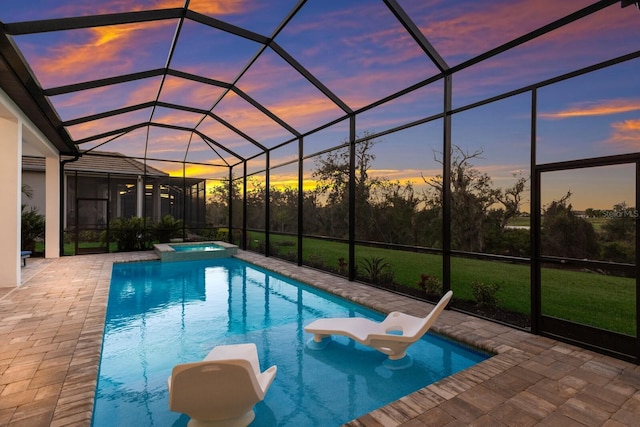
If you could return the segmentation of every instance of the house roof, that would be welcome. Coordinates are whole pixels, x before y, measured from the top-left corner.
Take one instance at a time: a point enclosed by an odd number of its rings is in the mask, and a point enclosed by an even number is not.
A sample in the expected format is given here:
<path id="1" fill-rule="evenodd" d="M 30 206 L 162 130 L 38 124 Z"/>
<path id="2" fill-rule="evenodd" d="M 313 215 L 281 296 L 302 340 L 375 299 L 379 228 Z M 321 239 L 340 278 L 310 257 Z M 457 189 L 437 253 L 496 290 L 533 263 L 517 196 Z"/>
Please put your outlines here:
<path id="1" fill-rule="evenodd" d="M 66 171 L 95 172 L 128 175 L 144 175 L 151 176 L 168 177 L 169 174 L 148 165 L 145 166 L 143 162 L 127 157 L 120 153 L 102 152 L 93 152 L 92 155 L 87 155 L 79 157 L 76 161 L 67 162 L 64 167 Z M 22 160 L 24 170 L 44 170 L 45 159 L 40 157 L 29 157 L 25 156 Z M 61 160 L 72 160 L 74 157 L 63 156 Z"/>

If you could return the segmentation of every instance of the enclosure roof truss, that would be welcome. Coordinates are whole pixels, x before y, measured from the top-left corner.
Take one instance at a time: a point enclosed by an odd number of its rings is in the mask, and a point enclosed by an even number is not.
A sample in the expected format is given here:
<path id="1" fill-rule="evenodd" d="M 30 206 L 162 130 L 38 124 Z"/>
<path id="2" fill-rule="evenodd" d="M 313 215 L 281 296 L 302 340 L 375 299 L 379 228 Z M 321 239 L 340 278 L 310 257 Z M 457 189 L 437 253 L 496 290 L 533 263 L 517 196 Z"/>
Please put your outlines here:
<path id="1" fill-rule="evenodd" d="M 355 105 L 341 95 L 334 82 L 326 78 L 332 73 L 308 60 L 305 46 L 292 52 L 286 47 L 299 29 L 293 26 L 298 16 L 314 7 L 311 1 L 301 0 L 282 12 L 282 17 L 267 35 L 227 21 L 223 14 L 201 13 L 186 0 L 182 7 L 116 12 L 1 23 L 0 28 L 0 68 L 1 86 L 64 154 L 83 154 L 98 148 L 109 150 L 113 142 L 134 134 L 144 140 L 144 153 L 132 154 L 132 157 L 159 158 L 152 132 L 171 132 L 188 135 L 183 160 L 188 161 L 193 141 L 197 140 L 209 148 L 211 161 L 234 165 L 268 152 L 286 141 L 293 141 L 310 132 L 314 128 L 301 128 L 282 115 L 284 110 L 271 106 L 269 97 L 257 97 L 252 93 L 266 64 L 282 63 L 292 71 L 285 78 L 299 79 L 298 85 L 322 98 L 326 109 L 335 108 L 332 118 L 316 123 L 315 128 L 354 116 L 359 112 L 414 90 L 530 41 L 619 2 L 612 0 L 598 1 L 461 62 L 451 65 L 432 42 L 423 27 L 419 26 L 397 0 L 380 0 L 389 16 L 397 26 L 388 27 L 413 42 L 416 50 L 432 65 L 435 72 L 389 95 L 368 101 L 363 105 Z M 41 63 L 33 65 L 20 47 L 29 45 L 18 40 L 45 34 L 61 38 L 70 33 L 86 35 L 86 31 L 97 32 L 114 28 L 132 28 L 136 31 L 163 31 L 167 45 L 164 49 L 165 58 L 155 58 L 158 66 L 124 72 L 114 71 L 95 79 L 77 79 L 57 85 L 39 83 L 57 81 L 54 75 L 34 71 L 44 69 Z M 229 37 L 243 40 L 244 46 L 254 46 L 253 53 L 235 63 L 235 76 L 216 77 L 197 70 L 197 58 L 185 66 L 179 66 L 190 43 L 205 43 L 207 38 L 203 34 L 218 37 Z M 95 110 L 63 119 L 54 99 L 94 93 L 103 93 L 119 86 L 134 85 L 158 80 L 155 93 L 138 102 L 102 106 L 100 97 L 93 98 Z M 212 93 L 205 106 L 196 99 L 168 100 L 163 97 L 172 86 L 195 85 Z M 240 105 L 243 113 L 262 121 L 280 135 L 277 143 L 264 141 L 259 131 L 248 129 L 235 118 Z M 168 122 L 162 119 L 161 111 L 166 115 L 183 114 L 197 119 L 187 124 Z M 89 128 L 99 121 L 109 124 L 73 137 L 70 128 Z M 129 47 L 127 59 L 143 56 L 148 52 Z M 117 118 L 134 117 L 125 125 L 119 124 Z M 247 145 L 242 149 L 234 148 L 240 143 Z M 266 86 L 277 82 L 266 79 Z M 138 115 L 148 113 L 146 120 Z M 281 36 L 288 31 L 289 38 Z M 295 88 L 289 96 L 297 94 Z"/>

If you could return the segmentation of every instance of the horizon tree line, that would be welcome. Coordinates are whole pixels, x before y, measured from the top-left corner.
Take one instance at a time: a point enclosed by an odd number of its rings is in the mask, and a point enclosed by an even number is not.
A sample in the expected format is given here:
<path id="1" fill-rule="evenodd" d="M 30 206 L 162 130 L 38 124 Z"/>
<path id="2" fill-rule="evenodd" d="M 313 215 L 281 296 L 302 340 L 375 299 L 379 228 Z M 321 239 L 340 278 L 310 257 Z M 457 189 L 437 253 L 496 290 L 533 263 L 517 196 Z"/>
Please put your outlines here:
<path id="1" fill-rule="evenodd" d="M 412 183 L 371 175 L 370 171 L 376 159 L 372 149 L 378 141 L 365 135 L 355 147 L 355 237 L 357 241 L 435 248 L 442 248 L 442 226 L 443 176 L 439 174 L 432 178 L 422 177 L 426 188 L 417 191 Z M 504 188 L 497 187 L 488 174 L 475 167 L 473 162 L 483 154 L 482 149 L 466 151 L 454 144 L 451 155 L 451 248 L 457 251 L 530 257 L 529 230 L 508 228 L 509 221 L 521 214 L 523 195 L 527 190 L 528 176 L 514 175 L 514 184 Z M 543 207 L 541 247 L 543 255 L 620 262 L 635 262 L 635 218 L 631 215 L 609 215 L 598 231 L 592 223 L 575 212 L 570 202 L 571 192 Z M 344 147 L 317 157 L 311 176 L 315 182 L 312 189 L 303 192 L 303 234 L 347 239 L 349 230 L 349 147 Z M 298 216 L 298 188 L 270 186 L 269 191 L 270 231 L 274 233 L 297 233 Z M 237 227 L 243 202 L 241 180 L 234 179 L 230 187 L 227 179 L 210 190 L 207 209 L 214 225 L 228 224 L 228 201 L 231 188 L 235 215 L 234 222 Z M 247 226 L 252 229 L 264 229 L 266 189 L 265 181 L 257 177 L 249 177 L 247 184 Z M 622 201 L 609 212 L 636 212 Z M 587 209 L 586 216 L 602 217 L 607 214 Z M 434 160 L 442 166 L 442 153 L 434 152 Z"/>

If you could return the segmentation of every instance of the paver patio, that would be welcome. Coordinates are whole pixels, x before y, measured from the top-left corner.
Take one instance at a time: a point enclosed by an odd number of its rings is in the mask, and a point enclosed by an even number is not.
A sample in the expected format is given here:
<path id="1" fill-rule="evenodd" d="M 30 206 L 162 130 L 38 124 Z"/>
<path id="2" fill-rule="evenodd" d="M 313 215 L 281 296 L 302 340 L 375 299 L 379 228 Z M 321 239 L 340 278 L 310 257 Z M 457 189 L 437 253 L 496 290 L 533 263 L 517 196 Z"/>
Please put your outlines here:
<path id="1" fill-rule="evenodd" d="M 348 426 L 384 427 L 447 426 L 625 426 L 640 425 L 640 369 L 637 365 L 447 309 L 431 330 L 497 354 L 487 360 L 350 422 Z M 0 426 L 90 426 L 112 263 L 156 259 L 154 252 L 138 252 L 30 260 L 22 270 L 22 287 L 0 290 Z M 238 257 L 268 268 L 384 312 L 401 310 L 418 315 L 426 313 L 432 305 L 402 296 L 342 279 L 324 273 L 241 250 Z"/>

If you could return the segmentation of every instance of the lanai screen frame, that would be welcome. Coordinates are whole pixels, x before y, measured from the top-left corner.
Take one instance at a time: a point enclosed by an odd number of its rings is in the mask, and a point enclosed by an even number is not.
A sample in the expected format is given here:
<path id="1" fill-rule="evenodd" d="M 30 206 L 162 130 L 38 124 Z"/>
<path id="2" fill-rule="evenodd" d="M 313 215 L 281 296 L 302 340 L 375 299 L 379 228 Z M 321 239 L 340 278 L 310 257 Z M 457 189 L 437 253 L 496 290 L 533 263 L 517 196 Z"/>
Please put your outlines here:
<path id="1" fill-rule="evenodd" d="M 234 180 L 234 171 L 240 171 L 246 197 L 247 163 L 261 156 L 265 157 L 265 169 L 259 172 L 266 175 L 265 238 L 265 255 L 269 256 L 270 217 L 269 200 L 270 152 L 287 144 L 298 144 L 298 261 L 298 265 L 302 265 L 303 226 L 304 220 L 302 204 L 303 161 L 319 153 L 305 153 L 305 138 L 344 120 L 349 121 L 349 137 L 347 143 L 351 153 L 349 197 L 349 234 L 346 242 L 349 248 L 349 280 L 356 280 L 355 246 L 359 244 L 384 246 L 378 243 L 357 241 L 355 237 L 355 174 L 354 150 L 359 141 L 356 136 L 356 120 L 360 114 L 431 84 L 442 82 L 444 87 L 441 113 L 368 136 L 374 138 L 437 120 L 442 120 L 443 186 L 443 248 L 423 248 L 419 250 L 442 254 L 445 291 L 450 285 L 452 255 L 515 262 L 529 265 L 531 269 L 531 331 L 572 342 L 636 361 L 640 360 L 640 342 L 637 336 L 640 329 L 640 276 L 637 271 L 640 256 L 636 250 L 635 265 L 623 267 L 636 278 L 636 338 L 601 333 L 596 341 L 589 339 L 595 329 L 566 332 L 567 324 L 549 325 L 541 313 L 540 278 L 540 265 L 559 261 L 540 253 L 541 204 L 540 197 L 540 174 L 546 171 L 589 167 L 595 165 L 634 163 L 640 170 L 640 153 L 546 164 L 539 164 L 536 159 L 537 90 L 575 77 L 639 58 L 640 51 L 635 52 L 460 107 L 452 108 L 453 78 L 459 72 L 610 6 L 618 4 L 617 0 L 600 1 L 450 68 L 395 0 L 384 0 L 385 4 L 438 69 L 440 73 L 363 107 L 353 110 L 300 63 L 273 40 L 306 2 L 301 0 L 269 38 L 182 8 L 4 24 L 0 41 L 0 52 L 16 73 L 29 93 L 61 136 L 61 154 L 74 155 L 81 153 L 75 148 L 89 142 L 114 138 L 141 128 L 158 127 L 193 133 L 203 139 L 213 151 L 223 151 L 236 158 L 238 162 L 219 165 L 228 168 L 228 181 Z M 478 253 L 466 253 L 451 248 L 451 148 L 452 118 L 455 114 L 527 92 L 531 97 L 531 258 L 508 257 Z M 186 18 L 262 44 L 263 50 L 269 47 L 341 110 L 345 115 L 305 133 L 298 131 L 240 89 L 236 84 L 261 53 L 252 60 L 233 83 L 223 82 L 171 69 L 170 64 L 179 31 Z M 8 36 L 119 24 L 160 20 L 179 19 L 180 23 L 165 67 L 141 72 L 52 88 L 42 89 L 31 76 L 28 68 Z M 46 97 L 155 77 L 166 79 L 169 75 L 232 91 L 289 132 L 293 137 L 274 147 L 268 148 L 214 113 L 215 105 L 209 110 L 164 102 L 158 100 L 61 122 Z M 149 108 L 153 111 L 159 107 L 185 111 L 212 118 L 260 150 L 259 154 L 245 158 L 198 129 L 153 122 L 153 112 L 149 121 L 73 141 L 66 132 L 64 127 Z M 231 198 L 229 208 L 229 230 L 239 229 L 244 237 L 240 244 L 241 248 L 247 248 L 246 198 L 243 206 L 243 224 L 234 224 Z M 636 173 L 636 206 L 640 206 L 639 185 L 640 179 Z M 584 266 L 600 266 L 599 262 L 571 260 Z M 138 159 L 145 162 L 166 160 L 146 157 Z M 396 249 L 413 250 L 417 249 L 395 245 Z M 636 249 L 640 243 L 640 235 L 636 232 Z M 90 150 L 82 155 L 92 155 Z"/>

